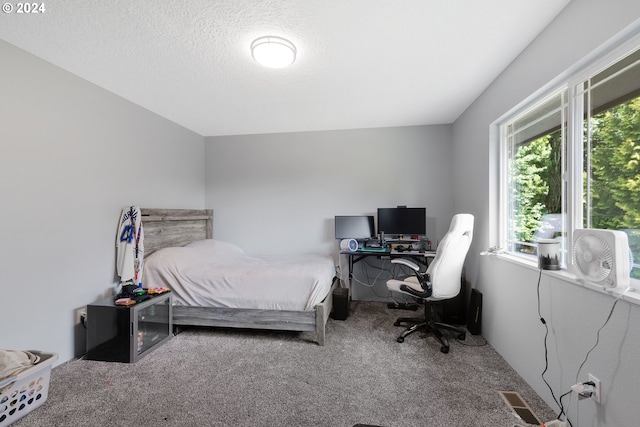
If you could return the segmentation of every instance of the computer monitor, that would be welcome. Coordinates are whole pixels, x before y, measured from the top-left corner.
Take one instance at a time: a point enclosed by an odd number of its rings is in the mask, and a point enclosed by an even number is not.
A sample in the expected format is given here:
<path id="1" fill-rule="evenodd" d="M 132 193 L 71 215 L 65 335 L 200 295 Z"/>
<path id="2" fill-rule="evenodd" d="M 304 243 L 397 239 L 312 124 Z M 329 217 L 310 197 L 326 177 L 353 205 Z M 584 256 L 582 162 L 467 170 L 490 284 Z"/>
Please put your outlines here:
<path id="1" fill-rule="evenodd" d="M 335 239 L 367 239 L 375 237 L 374 216 L 335 216 Z"/>
<path id="2" fill-rule="evenodd" d="M 396 208 L 378 208 L 377 214 L 378 216 L 378 232 L 387 235 L 426 236 L 426 208 L 416 208 L 398 207 Z"/>

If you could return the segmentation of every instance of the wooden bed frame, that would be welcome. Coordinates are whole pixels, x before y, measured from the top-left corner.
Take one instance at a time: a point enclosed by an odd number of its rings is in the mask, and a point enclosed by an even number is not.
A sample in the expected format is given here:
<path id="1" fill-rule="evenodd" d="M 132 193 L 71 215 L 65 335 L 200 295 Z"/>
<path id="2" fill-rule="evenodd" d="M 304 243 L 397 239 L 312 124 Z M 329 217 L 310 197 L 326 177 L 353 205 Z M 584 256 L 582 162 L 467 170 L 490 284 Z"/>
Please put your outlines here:
<path id="1" fill-rule="evenodd" d="M 322 346 L 325 340 L 325 326 L 332 308 L 332 294 L 338 282 L 335 278 L 327 297 L 310 311 L 274 310 L 254 309 L 220 308 L 173 306 L 173 323 L 177 326 L 203 326 L 260 329 L 316 332 L 316 343 Z M 183 246 L 194 240 L 212 239 L 213 235 L 213 210 L 161 209 L 141 208 L 144 231 L 145 256 L 165 247 Z M 153 286 L 152 282 L 146 286 Z"/>

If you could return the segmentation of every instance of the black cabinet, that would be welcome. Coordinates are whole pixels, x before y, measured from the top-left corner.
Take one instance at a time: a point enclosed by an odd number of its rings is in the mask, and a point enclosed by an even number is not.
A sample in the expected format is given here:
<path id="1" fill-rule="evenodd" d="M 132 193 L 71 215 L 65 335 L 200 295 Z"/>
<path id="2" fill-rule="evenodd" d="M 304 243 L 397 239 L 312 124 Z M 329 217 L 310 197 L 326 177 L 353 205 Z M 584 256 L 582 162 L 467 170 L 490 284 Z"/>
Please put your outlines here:
<path id="1" fill-rule="evenodd" d="M 154 296 L 143 302 L 128 307 L 115 305 L 112 298 L 105 298 L 87 306 L 87 359 L 94 360 L 132 363 L 136 362 L 168 340 L 172 335 L 172 296 L 170 291 L 160 295 Z"/>

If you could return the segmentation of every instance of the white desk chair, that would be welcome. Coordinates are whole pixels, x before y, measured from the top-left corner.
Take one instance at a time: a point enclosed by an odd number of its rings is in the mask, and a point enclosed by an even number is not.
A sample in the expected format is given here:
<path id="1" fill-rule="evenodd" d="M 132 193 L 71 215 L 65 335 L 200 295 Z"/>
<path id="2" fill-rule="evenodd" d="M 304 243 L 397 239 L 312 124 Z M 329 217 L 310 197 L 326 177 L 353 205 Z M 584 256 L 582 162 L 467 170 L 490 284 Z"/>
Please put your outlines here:
<path id="1" fill-rule="evenodd" d="M 461 280 L 463 265 L 473 237 L 474 216 L 468 214 L 457 214 L 452 219 L 449 229 L 438 246 L 433 259 L 426 270 L 421 273 L 419 265 L 410 260 L 403 258 L 392 259 L 392 263 L 402 264 L 412 269 L 415 275 L 401 280 L 393 279 L 387 281 L 387 287 L 391 291 L 407 294 L 425 302 L 425 315 L 421 318 L 398 318 L 393 325 L 412 324 L 396 339 L 400 343 L 404 342 L 405 337 L 418 330 L 425 330 L 433 333 L 442 345 L 440 350 L 444 353 L 449 353 L 449 343 L 442 333 L 441 328 L 455 332 L 459 339 L 465 339 L 466 334 L 463 328 L 439 322 L 434 306 L 435 303 L 456 297 L 461 289 Z"/>

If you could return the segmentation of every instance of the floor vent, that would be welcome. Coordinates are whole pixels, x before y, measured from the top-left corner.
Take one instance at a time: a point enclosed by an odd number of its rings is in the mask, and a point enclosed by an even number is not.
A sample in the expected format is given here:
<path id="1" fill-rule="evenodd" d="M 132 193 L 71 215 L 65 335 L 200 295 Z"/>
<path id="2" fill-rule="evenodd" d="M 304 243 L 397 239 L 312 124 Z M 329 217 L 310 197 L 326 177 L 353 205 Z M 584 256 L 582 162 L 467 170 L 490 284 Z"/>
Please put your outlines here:
<path id="1" fill-rule="evenodd" d="M 512 410 L 515 413 L 527 424 L 536 425 L 540 426 L 544 423 L 537 417 L 530 407 L 518 392 L 506 391 L 501 391 L 499 392 L 506 403 Z"/>

